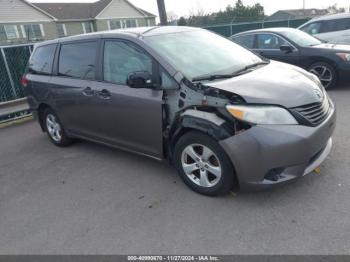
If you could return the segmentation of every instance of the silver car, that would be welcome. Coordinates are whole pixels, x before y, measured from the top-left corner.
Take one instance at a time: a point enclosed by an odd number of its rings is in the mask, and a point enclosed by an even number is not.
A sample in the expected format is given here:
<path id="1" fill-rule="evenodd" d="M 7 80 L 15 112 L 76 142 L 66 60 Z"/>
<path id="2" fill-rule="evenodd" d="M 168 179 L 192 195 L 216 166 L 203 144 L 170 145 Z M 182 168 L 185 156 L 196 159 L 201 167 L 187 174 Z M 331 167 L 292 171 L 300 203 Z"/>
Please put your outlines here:
<path id="1" fill-rule="evenodd" d="M 228 193 L 232 189 L 252 190 L 268 188 L 287 183 L 310 173 L 324 161 L 331 150 L 336 118 L 334 106 L 317 77 L 298 67 L 264 59 L 223 37 L 202 29 L 185 27 L 154 27 L 120 30 L 76 36 L 37 44 L 29 63 L 28 69 L 21 81 L 27 92 L 30 105 L 37 116 L 42 129 L 54 144 L 61 147 L 70 145 L 76 138 L 80 138 L 142 154 L 159 160 L 168 159 L 178 170 L 183 181 L 196 192 L 210 196 Z"/>
<path id="2" fill-rule="evenodd" d="M 342 13 L 340 14 L 327 15 L 321 17 L 315 18 L 311 20 L 299 27 L 299 29 L 327 42 L 341 44 L 350 44 L 350 13 Z"/>

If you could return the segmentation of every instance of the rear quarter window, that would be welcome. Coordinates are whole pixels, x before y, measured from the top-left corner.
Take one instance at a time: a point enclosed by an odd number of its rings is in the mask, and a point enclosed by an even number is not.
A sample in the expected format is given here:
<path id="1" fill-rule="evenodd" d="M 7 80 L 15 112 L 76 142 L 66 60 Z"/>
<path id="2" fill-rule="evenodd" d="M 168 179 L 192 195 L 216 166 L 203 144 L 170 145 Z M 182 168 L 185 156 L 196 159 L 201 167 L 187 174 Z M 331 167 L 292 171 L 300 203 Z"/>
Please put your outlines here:
<path id="1" fill-rule="evenodd" d="M 50 45 L 40 46 L 36 48 L 32 56 L 29 61 L 28 70 L 29 73 L 34 74 L 43 74 L 48 75 L 52 73 L 52 70 L 55 53 L 56 48 L 56 44 L 54 44 Z"/>
<path id="2" fill-rule="evenodd" d="M 59 58 L 59 75 L 69 77 L 81 79 L 94 80 L 95 78 L 95 66 L 97 50 L 97 42 L 82 42 L 66 44 L 62 44 L 61 46 Z"/>

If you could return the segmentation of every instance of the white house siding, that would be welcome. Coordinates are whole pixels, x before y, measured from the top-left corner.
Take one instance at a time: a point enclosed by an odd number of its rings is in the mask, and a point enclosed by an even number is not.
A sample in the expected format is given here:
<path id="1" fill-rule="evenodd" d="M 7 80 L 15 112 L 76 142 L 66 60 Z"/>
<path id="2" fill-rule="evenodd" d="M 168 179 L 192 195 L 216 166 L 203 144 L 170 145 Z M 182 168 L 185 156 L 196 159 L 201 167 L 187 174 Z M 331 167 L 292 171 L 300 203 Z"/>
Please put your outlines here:
<path id="1" fill-rule="evenodd" d="M 51 17 L 47 16 L 26 3 L 20 0 L 0 0 L 0 23 L 7 23 L 30 22 L 49 22 L 54 20 Z"/>
<path id="2" fill-rule="evenodd" d="M 145 16 L 125 1 L 123 0 L 114 0 L 96 17 L 96 19 L 100 19 L 121 18 L 142 18 Z"/>

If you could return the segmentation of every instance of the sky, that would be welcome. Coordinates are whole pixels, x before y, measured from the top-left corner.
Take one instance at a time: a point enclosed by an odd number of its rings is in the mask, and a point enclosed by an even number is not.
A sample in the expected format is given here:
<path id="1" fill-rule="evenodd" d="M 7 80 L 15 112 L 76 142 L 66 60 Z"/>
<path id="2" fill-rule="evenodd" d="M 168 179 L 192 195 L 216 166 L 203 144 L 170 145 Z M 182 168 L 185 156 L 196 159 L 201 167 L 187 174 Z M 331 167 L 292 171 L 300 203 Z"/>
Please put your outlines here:
<path id="1" fill-rule="evenodd" d="M 227 5 L 236 3 L 236 0 L 165 0 L 166 8 L 168 13 L 177 15 L 178 16 L 188 16 L 192 13 L 196 13 L 197 10 L 202 9 L 206 13 L 215 12 L 224 9 Z M 256 3 L 259 3 L 264 6 L 266 14 L 270 15 L 276 11 L 283 9 L 298 9 L 303 7 L 303 0 L 243 0 L 244 5 L 252 5 Z M 305 0 L 306 8 L 325 8 L 331 5 L 336 4 L 341 7 L 350 8 L 350 0 Z M 157 4 L 157 0 L 128 0 L 137 6 L 157 15 L 158 13 Z M 94 0 L 30 0 L 37 2 L 94 2 Z"/>

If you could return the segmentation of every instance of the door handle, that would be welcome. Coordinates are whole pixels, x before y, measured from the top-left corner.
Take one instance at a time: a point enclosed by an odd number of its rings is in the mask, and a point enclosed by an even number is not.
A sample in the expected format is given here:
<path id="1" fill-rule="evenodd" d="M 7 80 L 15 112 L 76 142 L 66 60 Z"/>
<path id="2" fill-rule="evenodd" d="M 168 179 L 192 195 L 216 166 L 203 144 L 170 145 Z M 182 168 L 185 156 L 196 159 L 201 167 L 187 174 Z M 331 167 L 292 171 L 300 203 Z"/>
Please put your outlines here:
<path id="1" fill-rule="evenodd" d="M 91 90 L 91 87 L 86 87 L 82 92 L 83 95 L 86 96 L 93 96 L 95 92 L 92 88 Z"/>
<path id="2" fill-rule="evenodd" d="M 109 99 L 111 98 L 111 94 L 108 90 L 104 89 L 102 90 L 98 92 L 97 91 L 97 96 L 102 99 Z"/>

